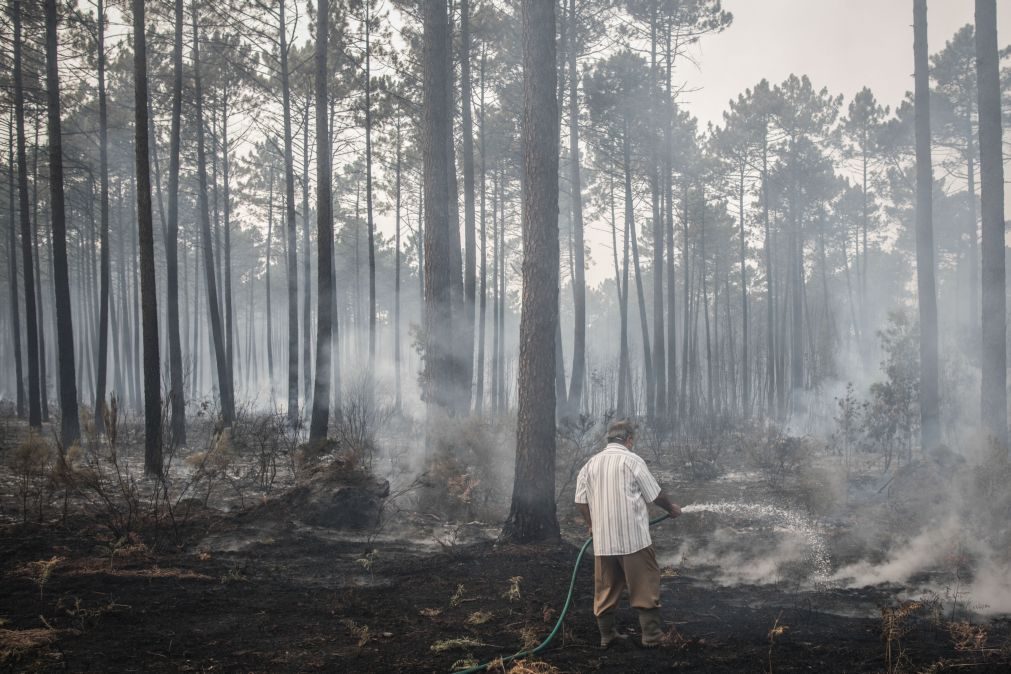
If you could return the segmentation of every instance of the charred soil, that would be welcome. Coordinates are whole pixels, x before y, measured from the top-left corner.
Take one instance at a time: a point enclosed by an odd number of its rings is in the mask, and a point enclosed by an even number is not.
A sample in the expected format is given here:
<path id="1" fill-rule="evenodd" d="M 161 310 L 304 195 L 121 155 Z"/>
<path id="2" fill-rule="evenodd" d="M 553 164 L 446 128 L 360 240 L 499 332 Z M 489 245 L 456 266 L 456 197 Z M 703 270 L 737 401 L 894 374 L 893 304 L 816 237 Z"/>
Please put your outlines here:
<path id="1" fill-rule="evenodd" d="M 462 661 L 507 655 L 546 637 L 563 603 L 577 549 L 569 544 L 522 547 L 483 542 L 432 549 L 406 539 L 354 540 L 289 521 L 274 528 L 270 534 L 232 547 L 211 544 L 237 531 L 237 517 L 205 514 L 190 520 L 184 543 L 148 547 L 144 534 L 112 543 L 90 522 L 69 520 L 65 525 L 6 525 L 0 530 L 1 668 L 10 671 L 251 671 L 448 672 Z M 918 605 L 889 625 L 880 617 L 847 614 L 846 605 L 889 605 L 895 598 L 885 590 L 786 590 L 772 586 L 722 587 L 668 570 L 663 580 L 663 612 L 667 634 L 665 646 L 653 651 L 630 645 L 601 651 L 591 610 L 592 562 L 586 558 L 578 577 L 574 603 L 559 638 L 538 658 L 563 672 L 758 671 L 874 672 L 891 671 L 1008 671 L 1007 623 L 989 622 L 983 641 L 957 634 Z M 636 624 L 635 613 L 624 608 L 619 619 L 632 632 Z"/>

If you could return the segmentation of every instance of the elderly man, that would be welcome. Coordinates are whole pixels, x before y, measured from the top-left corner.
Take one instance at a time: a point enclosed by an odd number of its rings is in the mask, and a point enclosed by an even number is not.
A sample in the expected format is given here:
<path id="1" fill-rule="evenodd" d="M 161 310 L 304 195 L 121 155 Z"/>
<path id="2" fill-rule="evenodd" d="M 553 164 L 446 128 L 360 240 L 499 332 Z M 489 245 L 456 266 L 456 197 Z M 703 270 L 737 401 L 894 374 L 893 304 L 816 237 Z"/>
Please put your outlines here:
<path id="1" fill-rule="evenodd" d="M 631 451 L 634 444 L 635 425 L 627 420 L 612 422 L 607 431 L 607 446 L 588 461 L 579 472 L 575 494 L 575 502 L 590 530 L 593 540 L 595 565 L 594 582 L 594 611 L 600 632 L 602 649 L 625 637 L 616 630 L 615 612 L 622 590 L 627 587 L 631 606 L 638 610 L 643 646 L 649 648 L 659 645 L 662 635 L 659 597 L 660 573 L 650 535 L 647 503 L 653 503 L 675 517 L 681 514 L 681 508 L 670 501 L 651 474 L 643 459 Z"/>

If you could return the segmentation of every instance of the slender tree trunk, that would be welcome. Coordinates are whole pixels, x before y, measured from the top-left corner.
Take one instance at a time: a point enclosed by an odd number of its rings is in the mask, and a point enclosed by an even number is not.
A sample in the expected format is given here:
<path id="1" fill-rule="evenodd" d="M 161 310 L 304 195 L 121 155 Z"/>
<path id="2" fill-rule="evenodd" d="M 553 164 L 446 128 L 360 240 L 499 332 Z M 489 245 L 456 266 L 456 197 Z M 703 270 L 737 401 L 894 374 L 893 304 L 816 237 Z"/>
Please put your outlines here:
<path id="1" fill-rule="evenodd" d="M 317 0 L 317 24 L 315 54 L 315 98 L 317 158 L 317 234 L 318 266 L 316 367 L 309 438 L 311 445 L 325 441 L 329 423 L 330 392 L 331 342 L 334 295 L 334 281 L 332 271 L 334 262 L 333 249 L 334 234 L 333 230 L 331 180 L 331 151 L 327 115 L 328 92 L 327 51 L 329 32 L 329 0 Z M 287 167 L 290 176 L 290 138 L 288 138 Z M 294 246 L 294 233 L 292 228 L 289 234 L 290 245 Z M 289 180 L 288 191 L 291 200 L 293 191 Z M 289 217 L 294 218 L 289 206 Z M 290 268 L 295 269 L 293 259 Z M 295 385 L 297 396 L 297 379 Z M 297 368 L 297 358 L 294 363 Z"/>
<path id="2" fill-rule="evenodd" d="M 9 263 L 8 270 L 9 276 L 12 340 L 15 370 L 16 404 L 16 413 L 19 418 L 25 418 L 25 400 L 22 356 L 20 316 L 19 309 L 20 299 L 18 289 L 17 235 L 15 205 L 15 166 L 13 113 L 8 124 L 9 141 L 8 145 L 9 155 L 8 171 L 9 177 Z M 20 31 L 20 17 L 16 28 Z M 21 35 L 17 35 L 14 40 L 19 40 Z M 15 11 L 20 13 L 17 4 Z M 41 417 L 37 425 L 41 426 Z"/>
<path id="3" fill-rule="evenodd" d="M 501 299 L 499 292 L 499 268 L 501 253 L 501 248 L 499 244 L 499 222 L 498 218 L 499 208 L 499 172 L 493 170 L 492 223 L 492 234 L 494 241 L 492 280 L 494 291 L 492 311 L 493 315 L 493 330 L 491 364 L 491 409 L 493 414 L 497 414 L 499 408 L 498 404 L 499 382 L 499 370 L 498 366 L 500 349 L 499 336 L 499 307 Z"/>
<path id="4" fill-rule="evenodd" d="M 221 406 L 222 419 L 225 426 L 231 426 L 234 420 L 235 410 L 231 376 L 228 366 L 218 300 L 212 243 L 208 194 L 202 102 L 202 92 L 200 72 L 198 19 L 195 4 L 192 9 L 195 119 L 197 134 L 198 194 L 198 209 L 202 224 L 202 239 L 209 315 Z"/>
<path id="5" fill-rule="evenodd" d="M 501 533 L 504 540 L 522 542 L 557 539 L 559 535 L 555 501 L 555 457 L 554 342 L 558 319 L 559 238 L 558 233 L 558 106 L 556 88 L 555 3 L 538 0 L 526 0 L 522 3 L 524 106 L 522 128 L 524 179 L 523 230 L 523 291 L 518 378 L 517 450 L 511 510 Z"/>
<path id="6" fill-rule="evenodd" d="M 629 233 L 633 258 L 641 330 L 644 365 L 643 377 L 646 385 L 646 405 L 648 418 L 653 419 L 655 411 L 654 403 L 655 397 L 654 374 L 651 353 L 648 323 L 637 239 L 634 220 L 633 200 L 631 185 L 631 167 L 629 127 L 626 121 L 623 143 L 624 147 L 625 175 L 625 220 Z"/>
<path id="7" fill-rule="evenodd" d="M 303 230 L 302 234 L 303 294 L 302 340 L 303 362 L 303 396 L 307 404 L 311 396 L 312 380 L 309 375 L 312 365 L 311 318 L 310 239 L 309 202 L 309 135 L 308 131 L 309 119 L 309 110 L 312 105 L 311 94 L 307 94 L 303 119 L 303 147 L 302 196 L 302 220 Z M 334 355 L 335 363 L 338 356 Z"/>
<path id="8" fill-rule="evenodd" d="M 746 419 L 750 418 L 751 412 L 751 375 L 749 357 L 749 345 L 750 333 L 748 291 L 748 281 L 746 261 L 747 242 L 744 215 L 744 181 L 746 165 L 746 157 L 742 155 L 739 166 L 739 176 L 738 193 L 740 264 L 742 312 L 742 340 L 741 350 L 742 354 L 741 369 L 742 380 L 741 401 L 742 416 Z"/>
<path id="9" fill-rule="evenodd" d="M 287 0 L 282 0 L 279 4 L 279 39 L 284 135 L 284 147 L 287 253 L 288 321 L 288 421 L 292 426 L 296 423 L 298 416 L 298 294 L 296 248 L 296 231 L 290 93 L 288 57 L 287 30 L 285 19 L 285 7 Z M 326 133 L 326 116 L 325 110 L 316 112 L 323 115 L 323 128 Z M 320 284 L 324 273 L 321 269 Z M 321 30 L 321 35 L 327 32 Z M 303 329 L 308 330 L 307 324 Z M 308 370 L 304 375 L 308 377 Z"/>
<path id="10" fill-rule="evenodd" d="M 370 27 L 369 4 L 367 0 L 364 4 L 365 14 L 365 114 L 366 136 L 366 208 L 368 239 L 369 284 L 369 364 L 366 377 L 369 400 L 374 394 L 374 382 L 376 339 L 376 272 L 372 182 L 372 125 L 370 59 Z"/>
<path id="11" fill-rule="evenodd" d="M 272 165 L 269 174 L 268 229 L 266 241 L 265 289 L 266 303 L 266 342 L 268 373 L 268 380 L 272 406 L 275 398 L 273 356 L 273 334 L 271 276 L 271 257 L 273 238 L 273 229 L 274 181 L 274 169 Z"/>
<path id="12" fill-rule="evenodd" d="M 74 336 L 68 266 L 65 205 L 64 198 L 60 94 L 58 64 L 57 25 L 57 0 L 45 0 L 47 91 L 48 128 L 53 249 L 54 283 L 55 288 L 61 412 L 61 441 L 64 447 L 72 446 L 80 438 L 80 426 L 74 356 Z M 29 348 L 38 343 L 31 325 L 37 319 L 33 315 L 25 317 L 29 323 Z M 23 238 L 31 232 L 22 229 Z M 36 402 L 38 393 L 38 385 L 36 380 Z M 31 269 L 27 263 L 24 268 Z"/>
<path id="13" fill-rule="evenodd" d="M 159 341 L 154 249 L 153 212 L 149 144 L 147 62 L 145 20 L 145 0 L 133 0 L 135 93 L 135 139 L 139 251 L 141 279 L 143 347 L 145 435 L 145 472 L 149 475 L 162 475 L 161 398 L 161 369 Z"/>
<path id="14" fill-rule="evenodd" d="M 573 249 L 574 253 L 573 274 L 573 285 L 574 299 L 573 312 L 574 322 L 573 361 L 568 398 L 569 413 L 578 414 L 582 402 L 585 385 L 586 355 L 586 306 L 585 251 L 580 166 L 578 84 L 577 56 L 579 44 L 577 40 L 576 0 L 569 0 L 570 31 L 568 52 L 569 68 L 569 142 Z"/>
<path id="15" fill-rule="evenodd" d="M 230 192 L 229 177 L 230 169 L 228 135 L 228 90 L 227 86 L 223 89 L 222 98 L 221 145 L 222 161 L 223 221 L 224 233 L 223 266 L 223 292 L 225 316 L 226 355 L 230 380 L 235 381 L 234 364 L 234 341 L 235 331 L 233 317 L 233 302 L 231 272 L 230 211 Z"/>
<path id="16" fill-rule="evenodd" d="M 920 383 L 921 447 L 925 452 L 935 449 L 941 442 L 939 410 L 938 320 L 935 284 L 935 257 L 932 218 L 932 180 L 929 96 L 929 78 L 927 32 L 927 0 L 913 0 L 914 9 L 915 121 L 917 200 L 916 205 L 917 279 L 920 322 Z M 1000 251 L 1002 258 L 1004 253 L 1002 244 Z"/>
<path id="17" fill-rule="evenodd" d="M 186 445 L 186 427 L 182 351 L 179 322 L 178 240 L 179 230 L 179 183 L 181 140 L 181 120 L 183 73 L 183 0 L 174 0 L 174 30 L 172 112 L 170 139 L 168 213 L 166 237 L 167 303 L 170 381 L 169 394 L 171 415 L 170 430 L 170 441 L 173 446 Z M 103 227 L 103 256 L 106 252 L 108 235 L 107 204 Z M 103 261 L 103 283 L 108 272 L 108 259 L 104 256 Z M 107 289 L 103 289 L 103 302 L 107 305 Z"/>
<path id="18" fill-rule="evenodd" d="M 16 142 L 18 185 L 18 209 L 19 213 L 24 284 L 26 336 L 27 340 L 27 365 L 28 417 L 30 428 L 40 428 L 42 423 L 38 341 L 37 330 L 38 322 L 33 273 L 33 258 L 28 188 L 28 176 L 24 119 L 24 94 L 22 56 L 23 44 L 21 10 L 21 2 L 14 2 L 14 58 Z M 50 58 L 49 11 L 53 13 L 52 39 L 54 43 L 51 57 L 55 59 L 55 6 L 51 8 L 47 0 L 46 5 L 46 39 L 47 59 Z M 69 319 L 69 287 L 67 287 L 65 312 L 58 312 L 58 316 Z M 65 229 L 63 235 L 64 267 L 61 274 L 66 281 Z M 17 364 L 20 365 L 20 327 L 18 324 L 17 349 Z M 23 389 L 23 370 L 17 381 L 19 398 Z M 73 379 L 73 354 L 71 350 L 69 373 Z M 57 94 L 56 103 L 57 124 L 59 119 Z M 53 96 L 49 95 L 49 105 L 53 105 Z M 52 111 L 50 111 L 50 129 L 52 126 Z M 47 84 L 51 74 L 47 68 Z M 66 375 L 65 371 L 61 369 L 61 376 Z M 23 398 L 21 408 L 23 414 L 24 405 Z M 68 347 L 72 350 L 72 339 Z M 62 198 L 62 184 L 59 192 Z M 50 143 L 52 155 L 52 137 Z M 15 296 L 15 305 L 19 302 Z"/>
<path id="19" fill-rule="evenodd" d="M 395 269 L 394 292 L 394 323 L 393 328 L 395 383 L 395 399 L 394 408 L 399 413 L 402 407 L 401 356 L 401 212 L 402 147 L 401 140 L 401 122 L 399 112 L 396 121 L 396 153 L 395 176 Z"/>
<path id="20" fill-rule="evenodd" d="M 480 168 L 480 223 L 481 269 L 477 348 L 475 402 L 475 410 L 478 415 L 483 415 L 484 409 L 487 293 L 487 245 L 486 212 L 486 168 L 485 87 L 486 49 L 482 48 L 480 68 L 479 118 Z"/>
<path id="21" fill-rule="evenodd" d="M 997 34 L 996 0 L 975 0 L 976 56 L 978 80 L 979 143 L 980 150 L 982 231 L 982 293 L 983 299 L 982 322 L 982 425 L 997 449 L 1006 452 L 1008 447 L 1007 397 L 1005 227 L 1003 205 L 1004 193 L 1002 155 L 1001 91 Z"/>
<path id="22" fill-rule="evenodd" d="M 42 300 L 43 290 L 41 272 L 41 265 L 42 249 L 39 243 L 39 236 L 40 222 L 38 208 L 40 199 L 39 194 L 38 163 L 40 145 L 39 140 L 39 133 L 41 126 L 40 113 L 37 109 L 34 126 L 33 159 L 33 177 L 32 184 L 33 204 L 32 227 L 35 269 L 35 291 L 38 322 L 39 350 L 39 384 L 42 422 L 49 422 L 48 386 L 45 331 L 45 305 Z"/>
<path id="23" fill-rule="evenodd" d="M 460 0 L 461 28 L 461 57 L 462 139 L 464 190 L 464 275 L 463 280 L 464 308 L 461 340 L 463 351 L 460 357 L 462 366 L 461 381 L 465 387 L 464 397 L 467 405 L 464 409 L 469 409 L 471 385 L 474 379 L 475 323 L 476 297 L 476 245 L 475 188 L 472 107 L 472 89 L 470 63 L 471 41 L 469 27 L 469 0 Z"/>
<path id="24" fill-rule="evenodd" d="M 969 339 L 971 348 L 975 349 L 978 345 L 980 318 L 980 252 L 978 242 L 976 198 L 973 131 L 972 124 L 971 103 L 967 101 L 966 120 L 966 145 L 968 218 L 966 235 L 967 239 L 967 249 L 964 254 L 967 259 L 969 291 Z"/>
<path id="25" fill-rule="evenodd" d="M 109 343 L 109 286 L 111 282 L 111 275 L 109 241 L 109 158 L 108 141 L 109 129 L 108 112 L 105 96 L 105 4 L 103 0 L 99 0 L 97 5 L 98 19 L 98 141 L 99 185 L 99 235 L 102 251 L 99 264 L 98 347 L 98 369 L 95 375 L 95 427 L 102 433 L 105 429 L 105 390 L 108 373 Z"/>
<path id="26" fill-rule="evenodd" d="M 447 120 L 451 114 L 449 84 L 447 75 L 449 26 L 445 2 L 424 3 L 422 142 L 424 193 L 424 282 L 425 298 L 424 327 L 426 335 L 423 380 L 425 385 L 424 398 L 428 408 L 427 447 L 434 450 L 437 419 L 453 408 L 454 397 L 450 389 L 454 386 L 452 345 L 454 341 L 452 301 L 452 245 L 450 203 L 450 125 Z"/>
<path id="27" fill-rule="evenodd" d="M 619 295 L 620 329 L 617 413 L 619 417 L 625 417 L 629 412 L 628 398 L 629 394 L 628 382 L 630 375 L 630 363 L 628 343 L 628 297 L 630 254 L 629 234 L 630 230 L 626 221 L 623 237 L 623 262 L 621 280 L 618 289 Z M 614 210 L 613 177 L 610 188 L 612 243 L 616 244 L 615 237 L 616 221 Z M 615 257 L 616 280 L 618 278 L 617 257 Z M 617 246 L 612 245 L 613 250 L 617 256 Z"/>

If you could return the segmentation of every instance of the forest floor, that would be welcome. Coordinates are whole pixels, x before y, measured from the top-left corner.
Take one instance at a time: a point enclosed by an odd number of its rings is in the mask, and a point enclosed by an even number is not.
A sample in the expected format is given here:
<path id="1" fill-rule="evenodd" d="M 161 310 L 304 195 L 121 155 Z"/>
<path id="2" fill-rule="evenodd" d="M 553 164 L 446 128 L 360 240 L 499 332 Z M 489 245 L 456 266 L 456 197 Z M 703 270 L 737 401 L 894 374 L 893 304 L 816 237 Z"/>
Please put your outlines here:
<path id="1" fill-rule="evenodd" d="M 562 511 L 563 543 L 546 546 L 498 545 L 493 524 L 450 524 L 410 509 L 389 513 L 382 531 L 353 533 L 301 524 L 298 513 L 264 509 L 268 521 L 251 520 L 251 510 L 197 509 L 171 532 L 141 528 L 117 539 L 102 520 L 74 510 L 62 517 L 56 501 L 44 523 L 21 522 L 7 491 L 0 516 L 0 671 L 452 672 L 455 667 L 513 653 L 540 642 L 551 631 L 563 603 L 584 528 Z M 945 671 L 1006 672 L 1011 664 L 1011 623 L 1006 616 L 978 617 L 956 597 L 949 603 L 937 596 L 912 603 L 902 587 L 884 584 L 860 588 L 782 581 L 754 583 L 721 581 L 709 560 L 692 564 L 682 544 L 700 531 L 701 515 L 687 515 L 652 530 L 663 568 L 662 611 L 667 633 L 662 647 L 649 651 L 634 645 L 637 622 L 633 610 L 623 608 L 619 620 L 634 635 L 629 644 L 601 651 L 592 611 L 592 561 L 586 558 L 577 577 L 574 601 L 561 633 L 547 650 L 510 672 L 820 672 Z M 734 534 L 763 537 L 766 545 L 783 545 L 770 531 L 740 530 Z"/>

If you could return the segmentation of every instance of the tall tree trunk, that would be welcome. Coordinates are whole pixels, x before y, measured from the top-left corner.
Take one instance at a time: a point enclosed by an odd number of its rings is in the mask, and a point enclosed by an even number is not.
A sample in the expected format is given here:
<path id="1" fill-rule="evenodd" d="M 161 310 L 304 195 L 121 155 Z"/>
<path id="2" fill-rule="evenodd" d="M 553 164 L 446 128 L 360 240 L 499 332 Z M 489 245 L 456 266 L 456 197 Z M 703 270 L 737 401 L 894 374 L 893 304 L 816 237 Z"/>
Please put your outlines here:
<path id="1" fill-rule="evenodd" d="M 235 410 L 231 376 L 228 366 L 217 290 L 211 232 L 205 151 L 202 92 L 200 70 L 198 20 L 195 4 L 192 9 L 195 120 L 197 133 L 198 193 L 198 209 L 202 224 L 202 242 L 206 281 L 208 309 L 221 406 L 222 419 L 225 426 L 231 426 L 234 420 Z"/>
<path id="2" fill-rule="evenodd" d="M 454 407 L 452 390 L 454 386 L 452 345 L 454 338 L 451 295 L 452 275 L 452 245 L 450 207 L 450 126 L 447 122 L 451 113 L 449 85 L 447 73 L 449 26 L 445 2 L 424 3 L 422 142 L 424 193 L 424 281 L 425 299 L 424 324 L 426 336 L 423 379 L 425 384 L 424 398 L 428 409 L 427 447 L 434 448 L 437 419 Z"/>
<path id="3" fill-rule="evenodd" d="M 395 201 L 395 268 L 394 291 L 394 323 L 393 327 L 395 386 L 395 399 L 394 408 L 399 414 L 402 408 L 401 351 L 401 208 L 402 153 L 401 124 L 399 109 L 396 120 Z"/>
<path id="4" fill-rule="evenodd" d="M 580 166 L 579 137 L 578 75 L 577 62 L 578 43 L 577 38 L 576 0 L 569 0 L 569 32 L 568 52 L 569 70 L 569 147 L 572 219 L 571 225 L 572 229 L 574 259 L 573 266 L 573 307 L 574 329 L 572 369 L 568 397 L 569 414 L 578 414 L 581 406 L 585 384 L 586 354 L 586 306 L 585 251 Z"/>
<path id="5" fill-rule="evenodd" d="M 371 35 L 369 9 L 369 1 L 364 2 L 365 18 L 365 114 L 366 136 L 366 209 L 368 236 L 369 290 L 369 362 L 366 378 L 369 400 L 374 394 L 375 351 L 376 347 L 376 279 L 375 238 L 373 214 L 372 175 L 372 130 L 370 56 L 370 39 Z"/>
<path id="6" fill-rule="evenodd" d="M 628 297 L 630 254 L 629 233 L 630 229 L 626 223 L 623 232 L 623 263 L 620 283 L 618 283 L 620 326 L 617 409 L 617 415 L 624 418 L 629 412 L 628 398 L 629 394 L 628 382 L 630 375 L 630 369 L 628 341 Z M 613 176 L 610 185 L 610 194 L 612 245 L 615 257 L 615 277 L 617 283 L 618 275 L 618 270 L 616 236 L 616 220 L 614 211 Z"/>
<path id="7" fill-rule="evenodd" d="M 328 92 L 327 49 L 329 33 L 329 0 L 317 0 L 317 24 L 315 54 L 315 97 L 317 160 L 317 234 L 318 266 L 316 367 L 309 437 L 311 445 L 325 441 L 329 423 L 332 316 L 335 290 L 332 271 L 334 262 L 333 248 L 334 234 L 333 230 L 331 182 L 331 150 L 327 114 Z M 290 138 L 287 151 L 287 170 L 290 176 Z M 290 245 L 294 245 L 293 228 L 289 235 Z M 292 195 L 292 188 L 289 181 L 288 191 Z M 294 218 L 289 206 L 289 216 Z"/>
<path id="8" fill-rule="evenodd" d="M 925 452 L 935 449 L 941 442 L 939 411 L 938 321 L 935 282 L 935 257 L 932 218 L 932 178 L 929 97 L 929 78 L 927 32 L 927 0 L 913 0 L 914 11 L 915 123 L 917 200 L 916 205 L 917 282 L 920 323 L 920 385 L 921 447 Z M 1004 254 L 1002 245 L 999 254 Z"/>
<path id="9" fill-rule="evenodd" d="M 1008 447 L 1007 402 L 1005 227 L 1003 205 L 1004 194 L 1002 154 L 1001 92 L 997 35 L 996 0 L 975 0 L 976 56 L 978 80 L 979 142 L 980 152 L 982 231 L 982 374 L 982 425 L 996 447 L 1006 453 Z"/>
<path id="10" fill-rule="evenodd" d="M 646 385 L 646 410 L 648 418 L 653 420 L 655 411 L 655 388 L 654 383 L 655 373 L 653 369 L 647 316 L 637 237 L 635 227 L 633 201 L 631 185 L 631 167 L 629 126 L 626 121 L 623 143 L 624 147 L 625 177 L 625 218 L 626 226 L 629 230 L 632 253 L 639 311 L 644 365 L 643 377 Z"/>
<path id="11" fill-rule="evenodd" d="M 473 147 L 472 96 L 470 61 L 471 44 L 469 26 L 469 0 L 460 0 L 461 28 L 461 57 L 462 137 L 464 188 L 464 297 L 462 333 L 461 338 L 463 349 L 461 356 L 461 381 L 466 388 L 465 397 L 468 410 L 470 403 L 470 389 L 474 376 L 474 347 L 476 296 L 476 241 L 474 151 Z"/>
<path id="12" fill-rule="evenodd" d="M 20 316 L 19 309 L 20 300 L 18 288 L 17 233 L 15 207 L 15 185 L 14 118 L 13 114 L 9 120 L 8 129 L 9 141 L 8 145 L 9 211 L 9 264 L 8 269 L 9 279 L 12 340 L 15 370 L 16 404 L 16 413 L 19 418 L 25 418 L 25 400 L 22 356 Z M 20 17 L 16 28 L 20 31 Z M 16 35 L 15 40 L 19 40 L 21 35 Z M 41 412 L 38 426 L 41 426 Z M 15 11 L 19 13 L 19 7 Z"/>
<path id="13" fill-rule="evenodd" d="M 34 127 L 33 157 L 32 202 L 33 214 L 31 219 L 32 227 L 35 270 L 35 291 L 38 322 L 39 350 L 39 384 L 42 421 L 49 422 L 48 386 L 45 331 L 45 317 L 44 304 L 42 300 L 43 290 L 41 272 L 41 265 L 42 249 L 39 243 L 39 220 L 38 208 L 40 199 L 39 192 L 38 168 L 39 162 L 39 133 L 41 125 L 40 113 L 37 109 Z"/>
<path id="14" fill-rule="evenodd" d="M 526 0 L 522 3 L 524 106 L 522 128 L 524 179 L 523 228 L 523 280 L 518 379 L 517 449 L 512 504 L 501 535 L 504 540 L 523 542 L 557 539 L 559 535 L 555 501 L 555 457 L 554 342 L 558 319 L 559 242 L 558 229 L 558 106 L 556 90 L 555 3 L 538 0 Z"/>
<path id="15" fill-rule="evenodd" d="M 658 148 L 654 146 L 649 153 L 649 180 L 652 206 L 653 228 L 653 267 L 652 271 L 653 283 L 653 360 L 655 369 L 650 378 L 653 384 L 654 392 L 650 405 L 654 415 L 663 416 L 667 407 L 666 397 L 664 319 L 663 284 L 664 255 L 664 228 L 661 214 L 660 159 Z M 651 5 L 650 36 L 651 51 L 650 70 L 650 108 L 659 107 L 659 95 L 657 57 L 658 6 L 654 1 Z"/>
<path id="16" fill-rule="evenodd" d="M 135 138 L 139 255 L 141 279 L 143 347 L 145 435 L 145 472 L 149 475 L 162 475 L 161 398 L 161 369 L 159 341 L 155 268 L 152 193 L 149 148 L 147 61 L 145 23 L 145 0 L 133 0 L 135 95 Z"/>
<path id="17" fill-rule="evenodd" d="M 312 366 L 311 323 L 310 237 L 309 204 L 309 134 L 308 130 L 309 120 L 309 110 L 312 105 L 311 93 L 307 93 L 303 118 L 302 221 L 303 228 L 302 237 L 303 293 L 302 340 L 303 362 L 303 396 L 308 404 L 311 394 L 312 380 L 309 375 Z"/>
<path id="18" fill-rule="evenodd" d="M 273 334 L 272 307 L 271 274 L 271 257 L 273 237 L 274 169 L 271 165 L 269 174 L 268 229 L 266 240 L 265 288 L 266 306 L 266 342 L 268 373 L 268 380 L 271 402 L 273 406 L 275 398 L 273 358 Z"/>
<path id="19" fill-rule="evenodd" d="M 490 376 L 491 380 L 490 403 L 492 414 L 498 414 L 499 373 L 498 363 L 500 350 L 499 335 L 499 307 L 501 299 L 499 292 L 499 268 L 501 253 L 501 248 L 499 244 L 499 222 L 498 218 L 499 206 L 499 174 L 498 170 L 493 170 L 492 221 L 492 234 L 494 242 L 492 280 L 494 291 L 492 309 L 493 314 L 491 368 Z"/>
<path id="20" fill-rule="evenodd" d="M 170 441 L 173 446 L 186 445 L 185 397 L 183 386 L 183 371 L 182 352 L 179 323 L 178 237 L 179 233 L 179 186 L 183 73 L 182 55 L 183 49 L 183 0 L 174 0 L 174 26 L 172 116 L 171 120 L 168 197 L 168 213 L 166 237 L 167 303 L 170 381 L 169 396 L 171 414 L 170 431 Z M 103 255 L 106 255 L 108 232 L 107 209 L 103 226 Z M 103 283 L 108 272 L 108 259 L 103 258 Z M 103 289 L 103 300 L 107 309 L 107 290 Z"/>
<path id="21" fill-rule="evenodd" d="M 475 400 L 475 410 L 478 415 L 484 414 L 484 406 L 486 338 L 487 290 L 487 250 L 486 207 L 486 166 L 485 88 L 486 50 L 483 46 L 481 55 L 480 68 L 479 116 L 480 170 L 480 225 L 481 267 L 477 346 Z"/>
<path id="22" fill-rule="evenodd" d="M 972 103 L 967 101 L 966 110 L 966 146 L 968 219 L 966 231 L 967 247 L 964 256 L 967 260 L 969 291 L 969 339 L 972 349 L 979 347 L 980 305 L 980 252 L 978 242 L 976 196 L 974 156 L 974 145 L 972 119 Z"/>
<path id="23" fill-rule="evenodd" d="M 54 284 L 55 288 L 61 412 L 61 441 L 64 447 L 72 446 L 80 438 L 80 426 L 74 356 L 74 338 L 68 266 L 61 130 L 61 109 L 58 64 L 57 23 L 57 0 L 45 0 L 48 134 L 53 247 Z M 29 326 L 29 349 L 33 342 L 37 345 L 37 337 Z M 25 316 L 30 326 L 36 320 L 35 316 Z M 23 237 L 31 232 L 22 229 Z M 24 268 L 31 269 L 27 263 Z"/>
<path id="24" fill-rule="evenodd" d="M 14 58 L 16 141 L 18 184 L 18 199 L 24 284 L 26 336 L 27 340 L 28 412 L 29 425 L 33 428 L 40 428 L 42 424 L 38 341 L 37 330 L 38 322 L 34 278 L 31 272 L 33 268 L 33 258 L 28 188 L 28 176 L 24 119 L 24 94 L 22 56 L 23 45 L 21 3 L 14 2 Z M 23 370 L 18 377 L 18 397 L 23 396 Z M 49 56 L 49 1 L 47 0 L 47 59 Z M 18 347 L 16 364 L 20 366 L 20 326 L 15 342 Z M 64 257 L 63 276 L 66 280 L 65 232 L 63 245 Z M 53 7 L 53 38 L 55 42 L 55 7 Z M 70 373 L 73 378 L 73 353 L 70 357 Z M 66 290 L 68 305 L 64 308 L 69 312 L 69 289 Z M 22 398 L 21 411 L 23 415 L 24 402 Z M 57 123 L 59 101 L 57 96 Z M 14 305 L 18 302 L 15 294 Z M 55 43 L 53 49 L 55 59 Z M 62 185 L 60 191 L 62 197 Z"/>
<path id="25" fill-rule="evenodd" d="M 741 370 L 742 379 L 741 402 L 741 409 L 744 419 L 750 418 L 751 412 L 751 376 L 749 358 L 749 338 L 750 334 L 748 292 L 748 281 L 746 261 L 747 242 L 744 215 L 744 179 L 747 162 L 746 157 L 742 155 L 739 166 L 738 185 L 739 236 L 742 314 L 742 342 L 741 349 L 742 353 Z"/>
<path id="26" fill-rule="evenodd" d="M 296 231 L 290 95 L 287 36 L 287 28 L 285 20 L 285 7 L 287 0 L 282 0 L 279 4 L 279 39 L 284 137 L 284 148 L 287 252 L 288 324 L 288 422 L 293 425 L 297 422 L 298 413 L 298 291 L 296 249 Z M 324 131 L 326 131 L 325 107 L 322 113 Z M 303 330 L 308 330 L 308 326 L 303 326 Z"/>
<path id="27" fill-rule="evenodd" d="M 222 93 L 222 110 L 221 133 L 223 212 L 224 244 L 223 249 L 223 299 L 225 319 L 226 353 L 229 376 L 234 385 L 235 376 L 234 369 L 234 339 L 235 333 L 233 317 L 233 304 L 231 272 L 230 211 L 230 194 L 229 175 L 230 169 L 228 135 L 228 88 L 226 85 Z"/>

